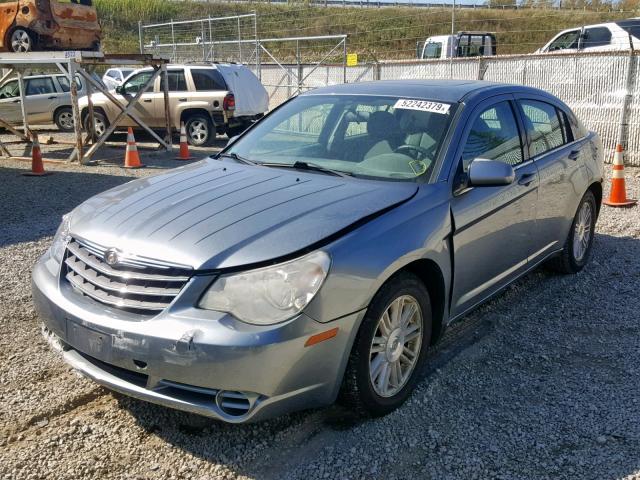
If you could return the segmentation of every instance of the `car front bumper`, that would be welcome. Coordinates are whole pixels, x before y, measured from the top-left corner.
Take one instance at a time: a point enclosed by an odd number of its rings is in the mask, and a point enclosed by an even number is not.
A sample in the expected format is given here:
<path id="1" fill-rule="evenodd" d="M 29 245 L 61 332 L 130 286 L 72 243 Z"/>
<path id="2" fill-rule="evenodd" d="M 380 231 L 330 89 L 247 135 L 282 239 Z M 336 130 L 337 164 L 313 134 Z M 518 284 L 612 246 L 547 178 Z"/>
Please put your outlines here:
<path id="1" fill-rule="evenodd" d="M 98 303 L 73 291 L 67 282 L 59 279 L 57 263 L 46 254 L 34 267 L 32 278 L 33 300 L 39 315 L 43 321 L 45 338 L 62 353 L 64 360 L 87 377 L 113 390 L 147 401 L 233 423 L 239 423 L 273 417 L 287 412 L 331 404 L 337 396 L 348 357 L 363 311 L 348 315 L 327 323 L 320 323 L 303 314 L 283 323 L 270 326 L 256 326 L 245 324 L 226 314 L 193 308 L 189 291 L 200 291 L 209 279 L 195 276 L 174 304 L 157 316 L 142 319 L 127 318 L 123 312 Z M 339 330 L 335 337 L 311 346 L 304 346 L 309 337 L 335 328 Z M 187 304 L 180 305 L 180 297 L 187 297 Z"/>

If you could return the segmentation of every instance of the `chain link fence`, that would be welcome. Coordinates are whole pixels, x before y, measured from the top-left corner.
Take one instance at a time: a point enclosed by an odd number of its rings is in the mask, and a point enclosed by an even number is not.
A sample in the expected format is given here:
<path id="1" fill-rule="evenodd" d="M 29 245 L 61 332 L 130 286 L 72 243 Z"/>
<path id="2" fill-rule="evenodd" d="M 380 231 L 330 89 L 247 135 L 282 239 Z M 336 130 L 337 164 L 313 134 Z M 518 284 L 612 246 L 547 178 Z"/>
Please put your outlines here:
<path id="1" fill-rule="evenodd" d="M 611 159 L 616 144 L 619 140 L 625 149 L 627 164 L 640 166 L 640 93 L 639 56 L 629 52 L 608 52 L 599 54 L 587 54 L 529 55 L 502 57 L 427 61 L 389 62 L 348 67 L 346 71 L 347 82 L 402 79 L 456 79 L 483 80 L 532 86 L 554 94 L 568 105 L 589 129 L 598 132 Z M 309 88 L 343 83 L 342 65 L 328 65 L 316 70 L 309 82 Z M 296 92 L 282 92 L 276 87 L 268 89 L 274 100 L 279 100 Z M 263 75 L 270 66 L 262 65 Z"/>

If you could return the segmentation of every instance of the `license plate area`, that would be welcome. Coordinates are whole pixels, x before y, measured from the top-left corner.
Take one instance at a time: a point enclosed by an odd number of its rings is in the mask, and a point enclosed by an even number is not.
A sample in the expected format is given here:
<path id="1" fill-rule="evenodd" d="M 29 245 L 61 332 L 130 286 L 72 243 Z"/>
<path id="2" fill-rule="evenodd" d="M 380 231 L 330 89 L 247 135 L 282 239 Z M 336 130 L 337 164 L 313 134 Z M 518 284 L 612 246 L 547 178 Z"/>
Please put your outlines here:
<path id="1" fill-rule="evenodd" d="M 68 318 L 66 320 L 67 343 L 81 352 L 105 362 L 110 362 L 112 359 L 112 349 L 113 339 L 112 335 L 86 327 Z"/>

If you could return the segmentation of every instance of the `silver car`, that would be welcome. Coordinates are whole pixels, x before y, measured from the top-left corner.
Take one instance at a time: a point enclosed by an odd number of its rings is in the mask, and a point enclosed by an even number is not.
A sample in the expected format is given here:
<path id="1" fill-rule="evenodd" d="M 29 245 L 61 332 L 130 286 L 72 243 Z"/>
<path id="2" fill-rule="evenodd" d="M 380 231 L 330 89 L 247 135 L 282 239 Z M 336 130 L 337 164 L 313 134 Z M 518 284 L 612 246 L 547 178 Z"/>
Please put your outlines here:
<path id="1" fill-rule="evenodd" d="M 243 422 L 328 404 L 339 398 L 355 410 L 383 416 L 403 403 L 420 379 L 427 352 L 449 325 L 543 262 L 564 273 L 578 273 L 588 262 L 602 196 L 603 150 L 598 135 L 585 129 L 564 102 L 538 89 L 473 81 L 419 81 L 413 80 L 339 85 L 311 91 L 291 100 L 258 122 L 215 157 L 153 177 L 136 180 L 91 198 L 65 216 L 52 245 L 33 270 L 33 298 L 44 323 L 45 335 L 70 365 L 102 385 L 137 398 L 231 422 Z"/>
<path id="2" fill-rule="evenodd" d="M 42 75 L 25 77 L 25 105 L 29 124 L 54 124 L 62 131 L 74 131 L 74 126 L 69 81 L 68 77 L 62 74 Z M 6 81 L 0 85 L 0 118 L 12 124 L 20 125 L 23 121 L 22 108 L 18 80 L 14 78 Z M 78 77 L 78 96 L 86 95 L 84 82 Z"/>

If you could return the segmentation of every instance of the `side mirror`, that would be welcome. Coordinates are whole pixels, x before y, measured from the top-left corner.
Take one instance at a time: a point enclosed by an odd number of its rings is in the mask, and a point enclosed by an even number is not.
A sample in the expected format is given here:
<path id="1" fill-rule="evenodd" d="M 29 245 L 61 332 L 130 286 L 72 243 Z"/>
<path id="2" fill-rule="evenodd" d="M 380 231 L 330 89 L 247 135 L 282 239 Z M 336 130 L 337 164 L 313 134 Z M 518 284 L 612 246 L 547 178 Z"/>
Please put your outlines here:
<path id="1" fill-rule="evenodd" d="M 503 162 L 487 159 L 475 158 L 469 166 L 469 181 L 472 186 L 501 186 L 511 184 L 515 178 L 515 173 L 512 166 Z"/>
<path id="2" fill-rule="evenodd" d="M 116 87 L 115 91 L 117 94 L 124 95 L 124 87 L 121 85 L 120 85 Z"/>
<path id="3" fill-rule="evenodd" d="M 227 143 L 226 146 L 230 146 L 231 145 L 238 139 L 240 135 L 237 135 L 229 138 Z"/>

